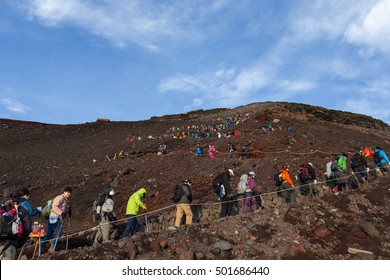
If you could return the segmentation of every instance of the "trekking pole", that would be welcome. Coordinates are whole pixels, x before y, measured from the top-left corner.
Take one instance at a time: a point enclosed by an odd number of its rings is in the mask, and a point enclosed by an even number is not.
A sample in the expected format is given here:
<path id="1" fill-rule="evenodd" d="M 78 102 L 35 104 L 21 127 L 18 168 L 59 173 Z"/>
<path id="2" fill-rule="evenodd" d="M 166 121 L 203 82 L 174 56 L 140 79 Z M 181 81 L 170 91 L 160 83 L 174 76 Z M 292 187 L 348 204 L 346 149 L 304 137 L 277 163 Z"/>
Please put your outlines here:
<path id="1" fill-rule="evenodd" d="M 67 230 L 66 245 L 66 252 L 68 249 L 69 235 L 69 230 L 71 218 L 69 217 L 67 224 Z"/>
<path id="2" fill-rule="evenodd" d="M 148 222 L 147 215 L 145 214 L 146 227 L 146 231 L 148 234 Z"/>

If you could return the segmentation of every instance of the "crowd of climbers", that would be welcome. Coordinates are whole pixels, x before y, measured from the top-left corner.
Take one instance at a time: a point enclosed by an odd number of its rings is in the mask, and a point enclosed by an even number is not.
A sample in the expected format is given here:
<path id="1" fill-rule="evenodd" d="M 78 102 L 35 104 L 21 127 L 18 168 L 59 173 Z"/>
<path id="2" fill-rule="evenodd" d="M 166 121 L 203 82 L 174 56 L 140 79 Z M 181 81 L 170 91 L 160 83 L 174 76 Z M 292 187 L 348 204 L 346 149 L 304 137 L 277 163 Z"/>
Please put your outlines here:
<path id="1" fill-rule="evenodd" d="M 32 229 L 32 217 L 43 214 L 47 217 L 46 233 L 39 245 L 39 252 L 46 252 L 46 245 L 50 242 L 49 252 L 54 252 L 62 234 L 64 222 L 70 222 L 71 212 L 69 201 L 73 187 L 67 186 L 52 201 L 50 200 L 44 208 L 40 207 L 33 209 L 29 201 L 29 191 L 26 187 L 18 192 L 16 188 L 9 188 L 4 191 L 1 203 L 1 221 L 0 260 L 15 259 L 17 249 L 22 247 L 31 235 Z M 363 147 L 348 159 L 348 155 L 344 153 L 333 154 L 325 166 L 326 174 L 326 183 L 334 194 L 338 195 L 360 187 L 368 182 L 370 177 L 375 177 L 378 171 L 383 174 L 389 172 L 389 157 L 379 146 L 374 149 Z M 241 176 L 235 193 L 231 183 L 231 178 L 236 175 L 233 169 L 229 168 L 217 175 L 212 182 L 213 188 L 221 204 L 220 217 L 230 216 L 239 196 L 243 198 L 242 214 L 263 208 L 261 196 L 256 186 L 256 173 L 251 170 Z M 313 197 L 318 196 L 316 170 L 312 163 L 308 162 L 300 165 L 296 176 L 291 176 L 289 165 L 285 162 L 274 177 L 275 185 L 275 190 L 284 203 L 294 203 L 298 194 Z M 114 202 L 115 190 L 110 186 L 106 186 L 103 194 L 99 195 L 99 202 L 96 208 L 99 226 L 94 239 L 94 244 L 110 241 L 110 231 L 117 220 L 114 210 Z M 140 223 L 137 218 L 140 208 L 146 211 L 147 207 L 143 200 L 148 191 L 144 188 L 140 188 L 129 197 L 126 208 L 127 223 L 123 232 L 120 237 L 125 238 L 136 234 L 140 229 Z M 180 227 L 183 222 L 188 225 L 192 223 L 193 214 L 191 208 L 192 199 L 191 180 L 185 179 L 179 186 L 179 197 L 176 202 L 176 216 L 173 228 Z M 236 155 L 237 149 L 233 143 L 229 142 L 227 148 L 230 166 L 236 166 Z M 159 145 L 158 153 L 162 155 L 168 153 L 168 147 L 166 142 Z M 245 144 L 239 152 L 241 159 L 246 159 L 249 152 Z M 208 154 L 212 160 L 215 156 L 215 146 L 209 145 Z M 199 143 L 196 148 L 196 156 L 202 156 L 203 149 Z M 234 120 L 226 119 L 223 127 L 229 127 Z M 353 176 L 346 174 L 348 165 L 353 172 Z M 272 125 L 267 127 L 267 131 L 273 131 Z M 213 127 L 201 127 L 201 129 L 217 129 Z M 374 166 L 370 166 L 368 159 L 372 159 Z M 294 184 L 293 178 L 298 184 Z"/>

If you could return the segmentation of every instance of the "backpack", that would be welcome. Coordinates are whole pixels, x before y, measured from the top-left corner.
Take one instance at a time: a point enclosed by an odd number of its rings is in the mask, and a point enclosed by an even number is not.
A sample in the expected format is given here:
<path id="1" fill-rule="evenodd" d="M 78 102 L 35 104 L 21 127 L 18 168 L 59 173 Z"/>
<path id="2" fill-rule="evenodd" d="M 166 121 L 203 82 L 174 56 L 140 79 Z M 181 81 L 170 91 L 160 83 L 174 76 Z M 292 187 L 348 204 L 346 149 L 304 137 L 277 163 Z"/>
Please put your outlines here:
<path id="1" fill-rule="evenodd" d="M 46 204 L 43 208 L 41 214 L 43 218 L 48 219 L 49 219 L 50 213 L 51 215 L 52 206 L 54 199 L 49 199 L 51 200 L 48 200 Z"/>
<path id="2" fill-rule="evenodd" d="M 92 212 L 95 220 L 99 220 L 101 216 L 102 210 L 101 212 L 102 206 L 107 199 L 107 195 L 104 193 L 99 195 L 98 196 L 93 202 L 92 207 Z"/>
<path id="3" fill-rule="evenodd" d="M 358 153 L 356 153 L 352 156 L 351 161 L 351 162 L 354 168 L 355 168 L 363 164 L 362 155 Z"/>
<path id="4" fill-rule="evenodd" d="M 212 185 L 214 192 L 218 195 L 220 195 L 220 187 L 222 178 L 224 174 L 224 172 L 219 174 L 213 179 L 212 184 Z"/>
<path id="5" fill-rule="evenodd" d="M 247 187 L 246 188 L 246 184 L 248 177 L 248 175 L 247 174 L 243 174 L 242 176 L 241 174 L 240 180 L 237 186 L 237 193 L 241 194 L 244 193 Z"/>
<path id="6" fill-rule="evenodd" d="M 0 240 L 13 240 L 17 239 L 23 235 L 23 229 L 22 222 L 19 216 L 19 212 L 18 207 L 21 207 L 19 203 L 14 202 L 7 205 L 3 206 L 1 210 L 0 221 Z"/>
<path id="7" fill-rule="evenodd" d="M 331 164 L 330 168 L 332 172 L 335 172 L 339 170 L 338 159 L 339 158 L 335 157 L 331 159 Z"/>
<path id="8" fill-rule="evenodd" d="M 298 175 L 299 178 L 301 182 L 306 182 L 308 180 L 312 179 L 312 176 L 310 172 L 309 171 L 309 166 L 306 162 L 306 164 L 302 164 L 299 166 Z"/>
<path id="9" fill-rule="evenodd" d="M 380 163 L 382 160 L 383 159 L 380 155 L 380 150 L 378 150 L 374 152 L 374 162 L 376 163 Z"/>
<path id="10" fill-rule="evenodd" d="M 277 172 L 274 176 L 274 180 L 275 184 L 277 187 L 281 186 L 283 182 L 282 178 L 282 174 L 281 172 Z"/>
<path id="11" fill-rule="evenodd" d="M 343 155 L 339 155 L 338 164 L 339 169 L 341 172 L 345 172 L 346 170 L 346 157 Z"/>
<path id="12" fill-rule="evenodd" d="M 183 190 L 181 186 L 182 185 L 177 185 L 172 189 L 171 196 L 171 200 L 175 203 L 177 203 L 181 198 L 183 194 Z"/>

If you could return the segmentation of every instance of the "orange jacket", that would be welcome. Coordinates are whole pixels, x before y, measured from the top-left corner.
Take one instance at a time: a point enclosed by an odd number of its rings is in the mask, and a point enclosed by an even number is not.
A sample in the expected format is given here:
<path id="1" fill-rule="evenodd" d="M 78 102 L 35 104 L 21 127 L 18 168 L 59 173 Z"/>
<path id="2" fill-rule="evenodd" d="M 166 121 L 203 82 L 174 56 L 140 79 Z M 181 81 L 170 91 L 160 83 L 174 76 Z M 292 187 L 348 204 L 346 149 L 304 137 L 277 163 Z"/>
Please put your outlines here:
<path id="1" fill-rule="evenodd" d="M 282 169 L 279 171 L 282 173 L 282 177 L 283 183 L 286 182 L 288 182 L 293 188 L 294 186 L 293 182 L 289 174 L 288 170 Z"/>

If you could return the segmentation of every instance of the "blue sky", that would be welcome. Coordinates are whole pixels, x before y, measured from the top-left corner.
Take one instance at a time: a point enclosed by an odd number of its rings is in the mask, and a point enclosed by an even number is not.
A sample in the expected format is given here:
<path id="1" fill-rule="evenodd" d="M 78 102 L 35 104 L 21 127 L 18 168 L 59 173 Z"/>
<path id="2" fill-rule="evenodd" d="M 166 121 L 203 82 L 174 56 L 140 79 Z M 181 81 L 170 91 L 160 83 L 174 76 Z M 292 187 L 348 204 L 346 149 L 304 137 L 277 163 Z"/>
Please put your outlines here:
<path id="1" fill-rule="evenodd" d="M 156 116 L 223 107 L 232 108 L 254 102 L 271 101 L 297 102 L 366 114 L 390 123 L 390 0 L 213 0 L 169 0 L 165 1 L 149 0 L 1 0 L 0 5 L 0 118 L 6 118 L 60 124 L 76 124 L 94 121 L 99 117 L 120 121 L 144 120 Z"/>

